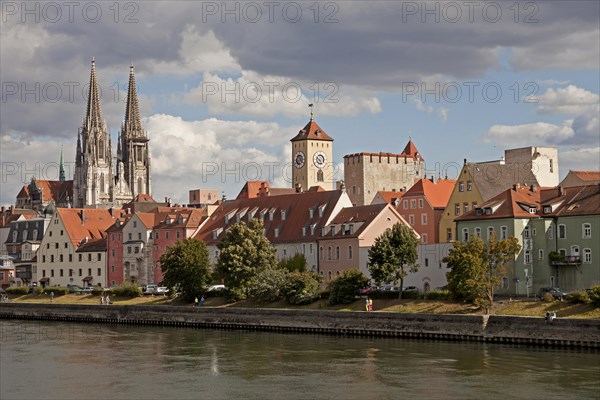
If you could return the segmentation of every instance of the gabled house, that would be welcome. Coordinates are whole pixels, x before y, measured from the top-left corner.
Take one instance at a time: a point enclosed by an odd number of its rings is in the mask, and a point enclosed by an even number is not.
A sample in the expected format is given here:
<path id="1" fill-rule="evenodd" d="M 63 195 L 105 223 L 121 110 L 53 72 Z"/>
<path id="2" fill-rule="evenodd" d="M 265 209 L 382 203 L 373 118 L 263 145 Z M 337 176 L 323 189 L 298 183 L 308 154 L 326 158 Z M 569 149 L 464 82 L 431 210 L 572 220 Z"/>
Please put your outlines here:
<path id="1" fill-rule="evenodd" d="M 223 202 L 207 220 L 195 237 L 207 243 L 212 264 L 216 264 L 219 255 L 217 245 L 225 236 L 227 231 L 233 224 L 241 222 L 247 223 L 254 218 L 260 219 L 264 226 L 264 233 L 277 250 L 277 257 L 280 259 L 292 257 L 296 254 L 302 254 L 306 257 L 308 270 L 318 271 L 319 260 L 318 251 L 318 241 L 321 234 L 321 229 L 329 224 L 342 208 L 351 206 L 350 200 L 344 189 L 333 191 L 310 191 L 285 195 L 237 199 Z"/>
<path id="2" fill-rule="evenodd" d="M 568 187 L 581 186 L 600 184 L 600 171 L 583 171 L 569 170 L 569 171 L 565 178 L 561 181 L 560 186 L 564 188 Z"/>
<path id="3" fill-rule="evenodd" d="M 515 184 L 512 188 L 504 191 L 489 200 L 477 205 L 474 209 L 456 219 L 456 227 L 458 234 L 458 241 L 467 242 L 473 237 L 478 237 L 487 242 L 492 236 L 497 240 L 502 240 L 511 237 L 516 237 L 522 248 L 510 265 L 506 274 L 502 279 L 502 284 L 497 293 L 516 295 L 527 295 L 538 288 L 537 282 L 532 281 L 534 253 L 537 250 L 534 245 L 534 238 L 539 235 L 544 236 L 545 230 L 537 228 L 540 215 L 540 190 L 535 185 L 525 186 Z"/>
<path id="4" fill-rule="evenodd" d="M 106 286 L 106 243 L 105 239 L 106 231 L 120 215 L 119 211 L 104 209 L 57 208 L 45 233 L 37 253 L 37 270 L 33 275 L 33 279 L 43 285 L 55 285 L 64 286 L 68 284 L 74 284 L 86 286 Z"/>

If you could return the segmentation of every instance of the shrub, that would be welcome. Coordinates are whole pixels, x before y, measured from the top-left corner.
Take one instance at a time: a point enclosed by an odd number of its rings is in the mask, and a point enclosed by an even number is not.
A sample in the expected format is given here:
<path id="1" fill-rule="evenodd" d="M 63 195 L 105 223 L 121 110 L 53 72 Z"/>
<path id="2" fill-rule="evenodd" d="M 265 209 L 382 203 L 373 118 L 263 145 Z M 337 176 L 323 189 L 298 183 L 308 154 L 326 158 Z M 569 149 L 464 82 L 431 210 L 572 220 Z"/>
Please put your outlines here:
<path id="1" fill-rule="evenodd" d="M 324 300 L 328 300 L 330 296 L 331 292 L 327 287 L 326 289 L 321 291 L 319 295 L 319 298 Z"/>
<path id="2" fill-rule="evenodd" d="M 423 298 L 423 294 L 417 291 L 403 291 L 402 294 L 402 299 L 419 299 Z"/>
<path id="3" fill-rule="evenodd" d="M 21 286 L 17 287 L 10 287 L 6 289 L 6 291 L 8 294 L 19 295 L 27 295 L 29 292 L 29 287 L 27 286 Z"/>
<path id="4" fill-rule="evenodd" d="M 44 293 L 44 289 L 46 289 L 42 286 L 36 286 L 34 290 L 34 293 L 37 294 L 42 294 Z"/>
<path id="5" fill-rule="evenodd" d="M 103 294 L 104 293 L 104 289 L 101 287 L 97 286 L 93 288 L 91 294 L 94 296 L 99 296 Z"/>
<path id="6" fill-rule="evenodd" d="M 142 296 L 142 290 L 137 284 L 133 283 L 124 283 L 116 287 L 111 288 L 111 292 L 116 296 L 123 297 L 128 297 L 133 298 Z"/>
<path id="7" fill-rule="evenodd" d="M 450 300 L 452 297 L 451 293 L 447 290 L 435 290 L 428 292 L 424 295 L 427 300 Z"/>
<path id="8" fill-rule="evenodd" d="M 70 290 L 68 288 L 64 287 L 55 286 L 53 287 L 48 287 L 44 288 L 43 292 L 48 295 L 52 292 L 53 292 L 55 296 L 60 296 L 68 294 Z"/>
<path id="9" fill-rule="evenodd" d="M 249 290 L 249 297 L 263 303 L 268 303 L 280 300 L 283 298 L 281 290 L 285 283 L 288 272 L 285 270 L 278 268 L 268 268 L 259 272 L 258 272 Z"/>
<path id="10" fill-rule="evenodd" d="M 596 307 L 600 307 L 600 285 L 598 285 L 591 288 L 588 293 L 588 296 L 592 304 Z"/>
<path id="11" fill-rule="evenodd" d="M 286 301 L 291 304 L 296 305 L 308 304 L 316 301 L 319 297 L 320 286 L 323 278 L 319 275 L 311 272 L 292 272 L 287 275 L 281 292 Z"/>
<path id="12" fill-rule="evenodd" d="M 555 300 L 552 294 L 548 293 L 545 293 L 541 299 L 542 301 L 547 303 L 551 303 Z"/>
<path id="13" fill-rule="evenodd" d="M 578 303 L 589 303 L 590 299 L 588 295 L 585 291 L 577 291 L 571 293 L 567 295 L 566 300 L 571 303 L 577 304 Z"/>
<path id="14" fill-rule="evenodd" d="M 330 282 L 328 286 L 330 290 L 329 305 L 343 304 L 348 304 L 354 301 L 355 298 L 360 289 L 368 286 L 368 278 L 357 269 L 351 269 L 344 272 L 339 276 Z"/>

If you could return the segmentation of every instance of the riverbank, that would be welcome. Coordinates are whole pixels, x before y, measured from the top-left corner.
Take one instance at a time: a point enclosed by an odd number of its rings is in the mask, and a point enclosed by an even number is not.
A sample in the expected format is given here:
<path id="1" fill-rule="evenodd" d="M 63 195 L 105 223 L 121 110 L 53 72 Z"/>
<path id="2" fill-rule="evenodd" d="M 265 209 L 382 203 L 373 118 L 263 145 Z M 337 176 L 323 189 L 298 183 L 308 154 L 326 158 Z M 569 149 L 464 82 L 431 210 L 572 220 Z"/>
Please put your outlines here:
<path id="1" fill-rule="evenodd" d="M 550 322 L 541 317 L 518 317 L 494 315 L 462 315 L 384 312 L 346 312 L 322 310 L 303 310 L 226 307 L 213 307 L 126 305 L 109 305 L 38 304 L 13 302 L 0 304 L 0 319 L 15 319 L 162 326 L 222 329 L 231 329 L 364 336 L 398 337 L 524 344 L 532 345 L 600 348 L 600 319 L 573 319 L 559 318 Z"/>
<path id="2" fill-rule="evenodd" d="M 573 318 L 584 319 L 593 318 L 600 319 L 600 308 L 594 307 L 590 304 L 575 304 L 564 301 L 557 301 L 550 303 L 529 299 L 522 299 L 510 300 L 496 300 L 491 315 L 542 317 L 549 313 L 554 313 L 560 318 Z M 375 312 L 390 312 L 436 314 L 482 315 L 482 311 L 467 303 L 441 300 L 387 299 L 383 300 L 375 300 L 374 307 Z M 320 300 L 311 304 L 300 306 L 293 306 L 283 301 L 265 304 L 249 300 L 227 303 L 222 297 L 206 298 L 205 306 L 209 307 L 232 308 L 255 308 L 311 310 L 346 311 L 364 311 L 364 299 L 358 299 L 351 304 L 331 306 L 327 304 L 327 300 Z M 11 296 L 10 302 L 34 304 L 58 304 L 101 305 L 99 296 L 73 294 L 62 296 L 58 296 L 51 300 L 48 295 L 40 294 L 32 294 L 21 296 Z M 190 306 L 191 304 L 163 296 L 146 296 L 134 298 L 120 298 L 112 296 L 111 301 L 116 305 Z"/>

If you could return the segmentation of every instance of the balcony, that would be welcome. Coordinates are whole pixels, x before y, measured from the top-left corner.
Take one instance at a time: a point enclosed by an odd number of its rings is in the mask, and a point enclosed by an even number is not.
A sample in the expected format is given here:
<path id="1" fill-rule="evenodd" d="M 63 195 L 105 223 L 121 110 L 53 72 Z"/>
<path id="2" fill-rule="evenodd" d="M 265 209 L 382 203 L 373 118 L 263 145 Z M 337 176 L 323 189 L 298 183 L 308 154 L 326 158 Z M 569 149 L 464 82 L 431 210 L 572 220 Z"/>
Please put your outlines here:
<path id="1" fill-rule="evenodd" d="M 551 259 L 550 264 L 553 266 L 576 266 L 581 265 L 581 257 L 579 256 L 556 256 Z"/>

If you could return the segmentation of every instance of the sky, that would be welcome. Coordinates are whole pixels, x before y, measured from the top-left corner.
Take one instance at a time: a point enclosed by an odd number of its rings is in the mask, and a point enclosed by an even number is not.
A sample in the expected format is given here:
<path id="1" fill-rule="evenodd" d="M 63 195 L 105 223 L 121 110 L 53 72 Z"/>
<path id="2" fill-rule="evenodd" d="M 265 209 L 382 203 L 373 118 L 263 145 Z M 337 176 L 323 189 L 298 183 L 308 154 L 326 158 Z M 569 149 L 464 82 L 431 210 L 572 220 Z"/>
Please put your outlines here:
<path id="1" fill-rule="evenodd" d="M 530 146 L 557 146 L 561 178 L 571 169 L 600 170 L 600 1 L 451 1 L 447 2 L 375 1 L 259 1 L 255 2 L 171 1 L 22 2 L 0 1 L 0 152 L 1 176 L 0 205 L 13 204 L 21 187 L 32 179 L 58 179 L 58 164 L 63 150 L 68 180 L 72 179 L 77 134 L 85 114 L 91 61 L 95 58 L 103 112 L 114 144 L 124 117 L 129 65 L 134 64 L 143 125 L 149 137 L 152 161 L 153 197 L 186 204 L 188 189 L 219 189 L 229 198 L 235 197 L 246 180 L 269 180 L 276 187 L 291 187 L 291 139 L 309 121 L 312 102 L 315 120 L 334 141 L 333 155 L 338 179 L 343 179 L 343 155 L 360 152 L 401 152 L 410 137 L 425 159 L 428 175 L 453 176 L 465 158 L 473 162 L 499 159 L 507 148 Z"/>

